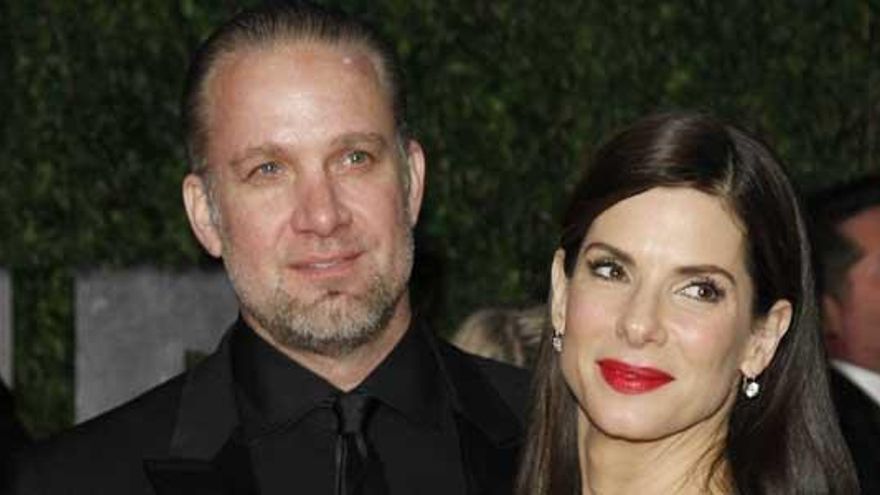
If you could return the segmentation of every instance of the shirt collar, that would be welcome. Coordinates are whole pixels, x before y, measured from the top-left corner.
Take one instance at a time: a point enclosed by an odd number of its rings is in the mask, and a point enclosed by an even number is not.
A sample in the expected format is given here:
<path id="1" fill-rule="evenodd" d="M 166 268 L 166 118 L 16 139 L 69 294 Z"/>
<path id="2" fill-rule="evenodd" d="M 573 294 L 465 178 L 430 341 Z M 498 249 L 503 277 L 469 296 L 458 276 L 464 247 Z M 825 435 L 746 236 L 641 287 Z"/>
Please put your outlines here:
<path id="1" fill-rule="evenodd" d="M 292 360 L 262 338 L 239 317 L 233 329 L 231 347 L 233 375 L 237 390 L 237 402 L 243 420 L 246 437 L 252 437 L 298 421 L 308 412 L 318 407 L 327 407 L 341 392 L 321 377 Z M 412 421 L 437 426 L 441 423 L 442 407 L 445 403 L 439 368 L 424 328 L 414 325 L 404 335 L 399 343 L 370 375 L 357 388 L 374 397 Z"/>
<path id="2" fill-rule="evenodd" d="M 231 342 L 232 371 L 236 390 L 236 401 L 241 415 L 246 437 L 251 437 L 298 420 L 314 408 L 327 406 L 339 392 L 333 385 L 288 357 L 261 337 L 239 317 L 232 331 Z"/>
<path id="3" fill-rule="evenodd" d="M 441 369 L 438 365 L 436 356 L 428 340 L 427 329 L 419 325 L 413 325 L 405 334 L 398 344 L 385 359 L 364 381 L 358 388 L 369 394 L 400 413 L 409 420 L 434 426 L 440 426 L 445 399 L 442 385 Z"/>
<path id="4" fill-rule="evenodd" d="M 844 361 L 838 360 L 831 360 L 832 365 L 857 386 L 877 404 L 880 405 L 880 374 Z"/>

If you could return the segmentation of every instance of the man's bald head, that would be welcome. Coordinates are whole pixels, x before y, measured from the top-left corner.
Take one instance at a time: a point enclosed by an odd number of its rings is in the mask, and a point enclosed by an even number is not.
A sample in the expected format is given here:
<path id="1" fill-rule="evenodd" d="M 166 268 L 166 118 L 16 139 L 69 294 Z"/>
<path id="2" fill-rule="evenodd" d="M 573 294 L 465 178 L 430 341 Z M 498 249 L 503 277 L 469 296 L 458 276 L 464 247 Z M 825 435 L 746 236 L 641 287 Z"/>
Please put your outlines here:
<path id="1" fill-rule="evenodd" d="M 336 46 L 354 47 L 365 55 L 365 60 L 353 60 L 353 64 L 370 62 L 388 93 L 400 143 L 405 143 L 408 139 L 405 120 L 406 102 L 397 57 L 390 45 L 369 25 L 343 13 L 306 2 L 299 2 L 291 5 L 270 4 L 243 11 L 215 31 L 201 46 L 193 58 L 187 77 L 182 108 L 186 145 L 191 171 L 200 174 L 206 170 L 205 147 L 209 134 L 211 80 L 230 55 L 250 50 L 267 50 L 298 43 L 320 43 Z"/>

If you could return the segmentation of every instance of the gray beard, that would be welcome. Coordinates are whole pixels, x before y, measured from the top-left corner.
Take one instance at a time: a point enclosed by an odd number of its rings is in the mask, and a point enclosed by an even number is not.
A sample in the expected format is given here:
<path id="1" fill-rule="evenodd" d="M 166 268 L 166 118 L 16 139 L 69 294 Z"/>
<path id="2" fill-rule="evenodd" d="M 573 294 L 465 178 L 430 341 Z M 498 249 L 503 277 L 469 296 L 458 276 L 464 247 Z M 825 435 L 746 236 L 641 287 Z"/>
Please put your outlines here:
<path id="1" fill-rule="evenodd" d="M 377 271 L 371 274 L 369 285 L 364 294 L 354 296 L 331 290 L 308 304 L 292 296 L 280 287 L 276 287 L 269 300 L 262 304 L 252 300 L 244 293 L 239 293 L 240 304 L 271 337 L 278 346 L 294 351 L 305 351 L 329 357 L 342 357 L 375 340 L 385 331 L 405 293 L 414 258 L 414 247 L 412 231 L 405 228 L 402 254 L 405 258 L 397 271 L 397 265 L 385 276 Z M 234 275 L 230 272 L 235 287 Z"/>
<path id="2" fill-rule="evenodd" d="M 330 357 L 341 357 L 377 339 L 387 327 L 404 292 L 403 287 L 394 287 L 379 276 L 375 276 L 364 296 L 354 297 L 331 292 L 310 303 L 305 303 L 292 297 L 279 287 L 273 295 L 266 308 L 246 308 L 279 346 L 292 350 L 305 351 Z M 344 297 L 353 298 L 347 301 L 337 300 Z"/>

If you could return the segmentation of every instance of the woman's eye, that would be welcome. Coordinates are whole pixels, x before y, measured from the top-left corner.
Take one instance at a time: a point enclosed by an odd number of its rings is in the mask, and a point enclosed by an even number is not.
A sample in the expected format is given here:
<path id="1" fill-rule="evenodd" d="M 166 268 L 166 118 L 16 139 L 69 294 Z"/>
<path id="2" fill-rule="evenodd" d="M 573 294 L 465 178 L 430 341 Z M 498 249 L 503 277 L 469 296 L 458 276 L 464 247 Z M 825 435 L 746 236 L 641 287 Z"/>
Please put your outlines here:
<path id="1" fill-rule="evenodd" d="M 720 300 L 724 297 L 724 291 L 713 282 L 709 281 L 691 283 L 680 292 L 687 297 L 700 301 L 711 302 L 716 302 Z"/>
<path id="2" fill-rule="evenodd" d="M 358 166 L 364 164 L 369 160 L 370 156 L 367 152 L 360 150 L 355 150 L 345 154 L 343 161 L 343 164 L 347 166 Z"/>
<path id="3" fill-rule="evenodd" d="M 606 280 L 623 280 L 627 277 L 624 268 L 619 264 L 613 261 L 603 260 L 592 262 L 589 263 L 590 270 L 593 275 Z"/>

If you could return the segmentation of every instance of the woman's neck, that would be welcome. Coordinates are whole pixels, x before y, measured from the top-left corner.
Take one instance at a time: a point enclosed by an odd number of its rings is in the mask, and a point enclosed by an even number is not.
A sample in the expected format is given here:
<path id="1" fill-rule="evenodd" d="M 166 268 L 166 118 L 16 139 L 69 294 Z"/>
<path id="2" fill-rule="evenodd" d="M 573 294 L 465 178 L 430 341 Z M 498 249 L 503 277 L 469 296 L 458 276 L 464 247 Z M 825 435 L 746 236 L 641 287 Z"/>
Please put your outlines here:
<path id="1" fill-rule="evenodd" d="M 732 492 L 727 463 L 722 460 L 720 466 L 715 463 L 721 457 L 726 430 L 723 425 L 702 424 L 664 438 L 652 441 L 633 441 L 611 437 L 590 425 L 583 415 L 579 415 L 578 427 L 580 464 L 583 495 L 628 494 L 644 495 L 673 493 L 680 494 L 723 494 Z"/>

